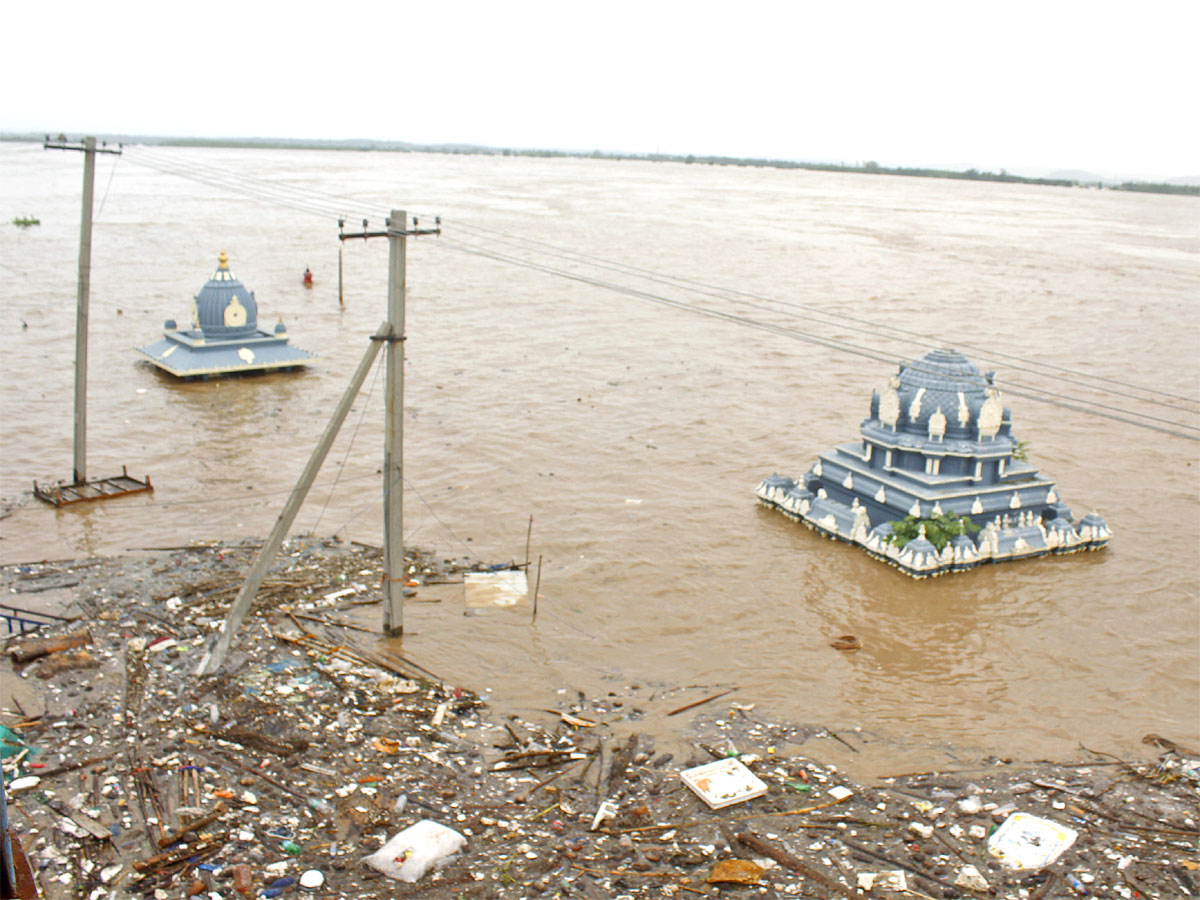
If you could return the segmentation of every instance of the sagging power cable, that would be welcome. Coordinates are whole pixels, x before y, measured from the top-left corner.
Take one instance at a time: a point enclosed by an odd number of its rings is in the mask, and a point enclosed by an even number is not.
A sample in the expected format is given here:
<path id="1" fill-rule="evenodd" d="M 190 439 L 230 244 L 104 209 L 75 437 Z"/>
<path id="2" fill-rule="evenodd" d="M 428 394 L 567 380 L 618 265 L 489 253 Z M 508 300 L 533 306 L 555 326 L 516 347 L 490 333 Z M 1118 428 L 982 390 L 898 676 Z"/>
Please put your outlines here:
<path id="1" fill-rule="evenodd" d="M 834 338 L 829 338 L 743 316 L 690 303 L 640 289 L 561 269 L 542 263 L 443 237 L 438 246 L 614 291 L 659 304 L 734 323 L 877 361 L 919 369 L 919 362 L 906 362 L 879 349 Z M 1085 407 L 1081 401 L 1066 395 L 1003 379 L 1005 389 L 1017 396 L 1103 417 L 1179 437 L 1200 441 L 1200 427 L 1098 402 Z M 1198 432 L 1195 436 L 1186 431 Z"/>

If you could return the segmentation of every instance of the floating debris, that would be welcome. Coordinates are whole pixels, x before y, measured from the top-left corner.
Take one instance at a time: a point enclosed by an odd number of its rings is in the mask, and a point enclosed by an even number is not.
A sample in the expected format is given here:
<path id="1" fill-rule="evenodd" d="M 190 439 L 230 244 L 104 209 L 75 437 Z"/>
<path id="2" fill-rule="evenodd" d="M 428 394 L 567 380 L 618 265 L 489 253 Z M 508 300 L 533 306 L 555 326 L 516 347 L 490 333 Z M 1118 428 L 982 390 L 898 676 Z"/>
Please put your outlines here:
<path id="1" fill-rule="evenodd" d="M 1017 900 L 1078 894 L 1116 898 L 1198 896 L 1195 862 L 1200 761 L 1170 738 L 1148 734 L 1141 761 L 1082 751 L 1069 763 L 1018 763 L 991 758 L 860 783 L 811 756 L 828 737 L 854 749 L 869 739 L 861 732 L 779 722 L 721 695 L 715 685 L 617 687 L 605 696 L 565 695 L 559 708 L 500 718 L 470 690 L 419 670 L 418 664 L 339 626 L 336 616 L 379 595 L 367 589 L 329 599 L 350 584 L 377 584 L 384 566 L 378 549 L 309 539 L 286 543 L 224 671 L 197 679 L 193 663 L 235 596 L 255 543 L 189 546 L 124 558 L 0 568 L 0 590 L 42 576 L 72 580 L 98 670 L 31 677 L 45 657 L 4 654 L 6 692 L 33 692 L 30 702 L 0 699 L 9 816 L 47 900 L 71 897 L 299 896 L 449 900 L 461 898 L 717 896 L 742 884 L 777 896 L 852 897 L 857 890 Z M 1030 837 L 1034 827 L 1078 835 L 1074 843 L 1041 841 L 1036 868 L 1010 868 L 994 851 Z M 363 858 L 391 859 L 398 871 L 428 849 L 427 832 L 458 837 L 427 855 L 440 861 L 407 883 L 372 869 Z M 407 566 L 416 578 L 440 580 L 470 567 L 422 553 Z M 725 773 L 730 791 L 711 779 L 705 787 L 724 808 L 714 808 L 687 780 L 710 768 Z M 669 736 L 634 732 L 647 710 L 671 724 Z M 79 629 L 59 621 L 20 641 L 55 641 Z M 684 717 L 665 718 L 689 689 L 707 700 Z M 319 610 L 328 624 L 298 617 Z"/>

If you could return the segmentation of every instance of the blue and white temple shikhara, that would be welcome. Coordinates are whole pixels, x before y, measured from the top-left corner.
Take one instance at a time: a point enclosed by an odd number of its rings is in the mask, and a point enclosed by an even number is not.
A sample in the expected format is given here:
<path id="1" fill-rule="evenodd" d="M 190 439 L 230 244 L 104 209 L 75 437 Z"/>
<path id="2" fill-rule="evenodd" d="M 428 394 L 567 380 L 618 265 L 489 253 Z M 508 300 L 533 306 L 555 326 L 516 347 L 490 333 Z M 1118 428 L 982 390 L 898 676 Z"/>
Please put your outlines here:
<path id="1" fill-rule="evenodd" d="M 828 536 L 856 544 L 915 578 L 922 578 L 971 568 L 979 564 L 1096 549 L 1106 546 L 1112 535 L 1104 519 L 1094 512 L 1075 522 L 1053 484 L 1028 463 L 1012 431 L 1011 412 L 1002 402 L 991 372 L 986 376 L 963 355 L 952 350 L 935 350 L 901 367 L 882 392 L 873 393 L 869 417 L 861 423 L 861 441 L 841 445 L 820 455 L 807 474 L 798 480 L 774 474 L 761 481 L 755 493 L 762 502 Z M 959 516 L 978 528 L 962 527 L 939 548 L 925 536 L 926 523 L 944 523 Z M 906 542 L 894 536 L 893 523 L 915 518 L 916 535 Z"/>
<path id="2" fill-rule="evenodd" d="M 174 319 L 165 321 L 161 340 L 135 350 L 160 369 L 180 378 L 204 377 L 295 368 L 316 362 L 315 354 L 290 345 L 287 331 L 281 320 L 271 329 L 260 327 L 257 322 L 258 306 L 255 296 L 229 269 L 227 255 L 222 250 L 217 270 L 193 300 L 191 329 L 180 329 Z"/>

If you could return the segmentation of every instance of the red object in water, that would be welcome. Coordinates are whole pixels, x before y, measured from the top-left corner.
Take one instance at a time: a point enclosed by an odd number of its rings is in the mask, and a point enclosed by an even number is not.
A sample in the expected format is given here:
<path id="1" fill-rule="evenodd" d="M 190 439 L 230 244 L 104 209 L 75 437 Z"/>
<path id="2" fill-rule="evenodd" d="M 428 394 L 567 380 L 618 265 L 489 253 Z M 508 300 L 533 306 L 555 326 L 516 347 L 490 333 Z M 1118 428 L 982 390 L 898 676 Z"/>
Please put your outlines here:
<path id="1" fill-rule="evenodd" d="M 313 286 L 313 276 L 310 270 L 307 267 L 303 275 L 303 282 L 305 286 Z"/>

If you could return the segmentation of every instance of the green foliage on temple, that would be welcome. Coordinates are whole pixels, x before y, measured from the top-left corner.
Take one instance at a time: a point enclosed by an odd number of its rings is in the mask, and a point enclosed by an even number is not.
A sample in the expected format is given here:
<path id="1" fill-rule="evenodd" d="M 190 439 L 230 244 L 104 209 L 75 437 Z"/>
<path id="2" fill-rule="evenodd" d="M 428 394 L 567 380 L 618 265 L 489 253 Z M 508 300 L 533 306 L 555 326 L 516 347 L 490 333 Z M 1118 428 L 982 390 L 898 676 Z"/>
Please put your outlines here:
<path id="1" fill-rule="evenodd" d="M 907 516 L 904 520 L 891 522 L 894 531 L 888 540 L 899 548 L 903 548 L 912 540 L 918 537 L 922 526 L 924 526 L 925 536 L 936 548 L 940 552 L 955 535 L 978 532 L 979 527 L 968 518 L 957 514 L 938 514 L 926 519 L 920 519 L 914 516 Z"/>

